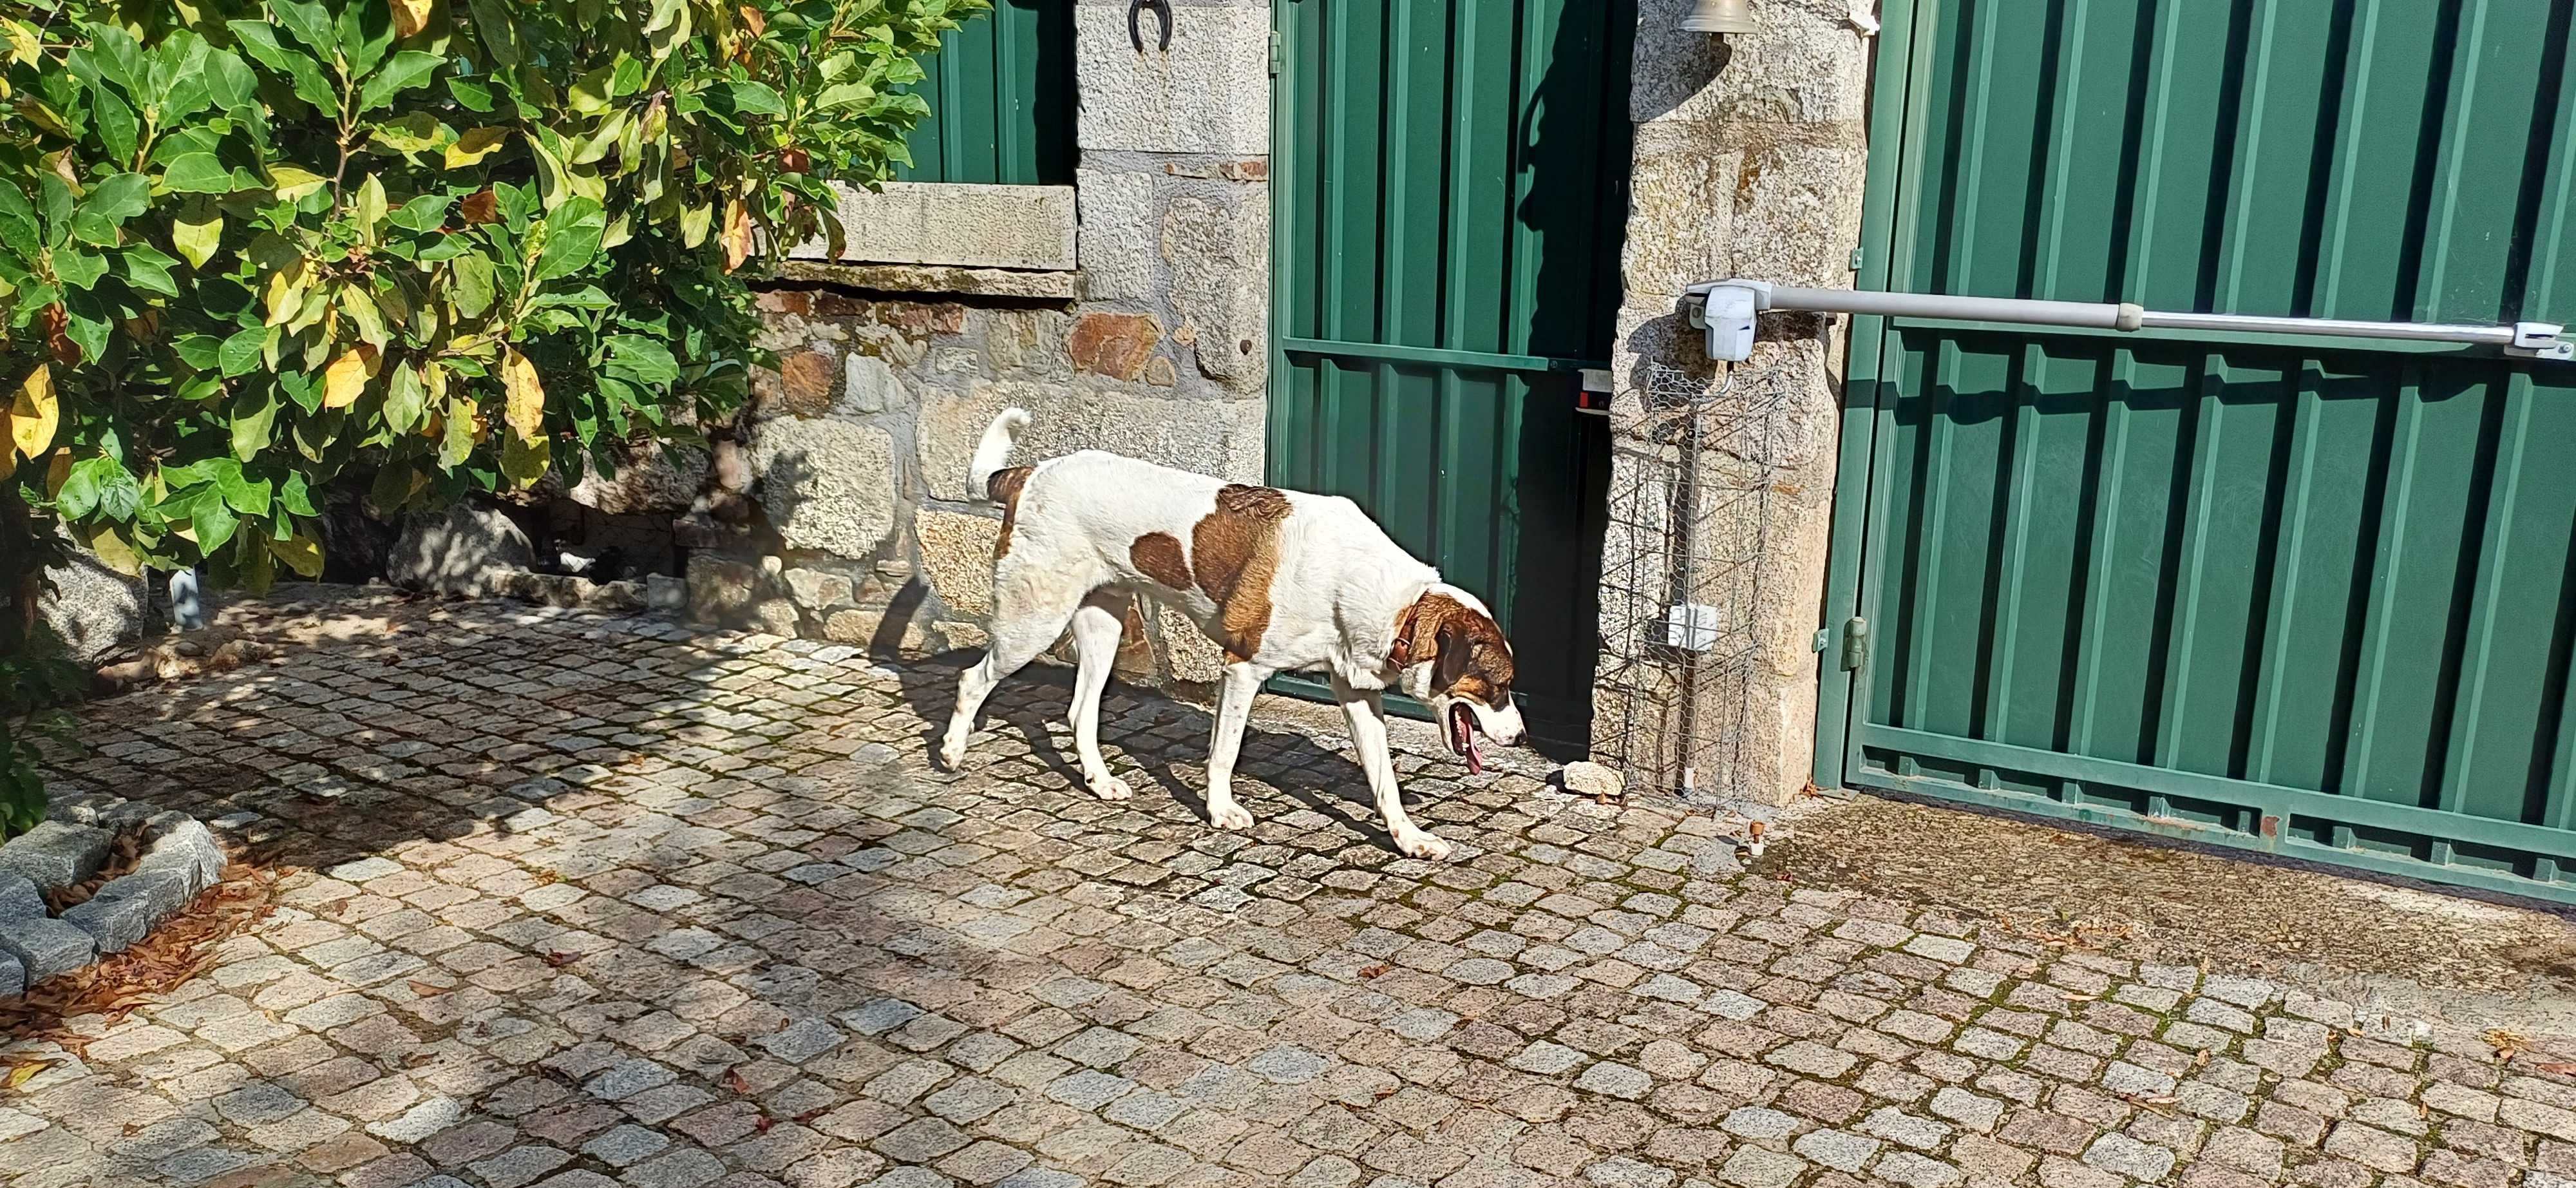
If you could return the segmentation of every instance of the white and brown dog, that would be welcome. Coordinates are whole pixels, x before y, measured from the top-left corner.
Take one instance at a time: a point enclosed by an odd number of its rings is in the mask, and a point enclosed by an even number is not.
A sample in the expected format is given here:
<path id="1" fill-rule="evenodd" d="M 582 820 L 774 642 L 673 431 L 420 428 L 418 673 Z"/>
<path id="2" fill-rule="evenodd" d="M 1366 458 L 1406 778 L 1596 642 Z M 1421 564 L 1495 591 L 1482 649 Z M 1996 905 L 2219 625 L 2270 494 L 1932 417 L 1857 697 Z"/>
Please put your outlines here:
<path id="1" fill-rule="evenodd" d="M 1514 673 L 1512 651 L 1484 603 L 1404 552 L 1349 499 L 1234 484 L 1105 452 L 1083 451 L 1028 466 L 1004 468 L 1029 414 L 1013 407 L 992 421 L 973 456 L 968 485 L 1005 509 L 995 549 L 990 649 L 964 673 L 939 757 L 953 769 L 961 758 L 978 711 L 992 689 L 1071 629 L 1079 660 L 1070 714 L 1083 776 L 1093 794 L 1110 801 L 1128 798 L 1131 788 L 1107 769 L 1098 746 L 1099 704 L 1123 634 L 1122 602 L 1133 594 L 1149 597 L 1186 616 L 1223 649 L 1227 662 L 1208 763 L 1207 807 L 1213 825 L 1247 829 L 1254 819 L 1233 797 L 1231 779 L 1252 701 L 1263 682 L 1277 672 L 1322 669 L 1340 702 L 1377 806 L 1399 850 L 1419 858 L 1445 858 L 1451 846 L 1411 822 L 1403 809 L 1390 757 L 1381 693 L 1397 688 L 1432 707 L 1449 746 L 1474 772 L 1483 770 L 1477 734 L 1511 745 L 1525 732 L 1510 690 Z"/>

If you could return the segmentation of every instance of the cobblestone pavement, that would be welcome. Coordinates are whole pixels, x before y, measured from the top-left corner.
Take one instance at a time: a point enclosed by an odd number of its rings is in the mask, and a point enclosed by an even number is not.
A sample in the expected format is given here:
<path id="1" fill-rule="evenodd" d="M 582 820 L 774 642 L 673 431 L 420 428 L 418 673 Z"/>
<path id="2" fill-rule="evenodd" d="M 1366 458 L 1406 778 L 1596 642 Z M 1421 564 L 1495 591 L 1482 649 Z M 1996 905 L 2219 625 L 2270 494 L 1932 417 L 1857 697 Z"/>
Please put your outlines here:
<path id="1" fill-rule="evenodd" d="M 845 649 L 759 637 L 696 637 L 659 620 L 461 606 L 429 613 L 382 643 L 342 644 L 93 706 L 74 780 L 221 818 L 291 867 L 278 912 L 174 997 L 108 1029 L 83 1019 L 87 1047 L 0 1099 L 0 1168 L 23 1185 L 222 1183 L 660 1188 L 854 1185 L 1661 1185 L 2266 1184 L 2564 1188 L 2576 1174 L 2576 1079 L 2497 1057 L 2479 1035 L 2377 1017 L 2225 971 L 2134 965 L 1957 920 L 1743 874 L 1713 820 L 1563 800 L 1523 775 L 1469 780 L 1444 758 L 1403 758 L 1426 824 L 1462 846 L 1449 865 L 1399 858 L 1355 798 L 1359 772 L 1325 741 L 1264 729 L 1245 748 L 1245 801 L 1262 819 L 1247 837 L 1213 833 L 1194 816 L 1207 719 L 1188 707 L 1113 692 L 1105 738 L 1140 795 L 1112 806 L 1077 793 L 1055 684 L 1007 684 L 961 775 L 929 769 L 923 708 L 946 702 L 951 665 L 877 666 Z"/>

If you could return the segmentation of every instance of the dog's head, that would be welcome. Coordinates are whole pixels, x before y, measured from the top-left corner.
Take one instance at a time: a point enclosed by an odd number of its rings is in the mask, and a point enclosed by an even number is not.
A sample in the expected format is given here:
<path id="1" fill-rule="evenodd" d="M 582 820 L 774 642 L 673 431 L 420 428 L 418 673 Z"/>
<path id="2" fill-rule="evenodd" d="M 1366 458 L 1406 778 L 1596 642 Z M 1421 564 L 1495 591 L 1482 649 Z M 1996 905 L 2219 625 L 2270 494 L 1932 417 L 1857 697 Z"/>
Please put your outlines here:
<path id="1" fill-rule="evenodd" d="M 1399 688 L 1430 706 L 1442 729 L 1444 741 L 1477 773 L 1484 767 L 1475 736 L 1480 732 L 1502 746 L 1519 743 L 1526 730 L 1511 691 L 1515 670 L 1511 648 L 1490 611 L 1474 595 L 1452 586 L 1437 584 L 1399 615 L 1390 659 L 1399 672 Z"/>

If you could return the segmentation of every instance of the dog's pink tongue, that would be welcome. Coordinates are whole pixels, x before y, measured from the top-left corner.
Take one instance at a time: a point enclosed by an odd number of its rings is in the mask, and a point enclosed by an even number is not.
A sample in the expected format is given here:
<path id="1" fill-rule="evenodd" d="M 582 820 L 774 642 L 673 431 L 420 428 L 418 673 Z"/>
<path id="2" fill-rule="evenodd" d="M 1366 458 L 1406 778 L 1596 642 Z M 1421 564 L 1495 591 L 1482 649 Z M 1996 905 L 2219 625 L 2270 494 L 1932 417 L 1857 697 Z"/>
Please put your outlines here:
<path id="1" fill-rule="evenodd" d="M 1467 739 L 1464 757 L 1471 774 L 1480 774 L 1484 769 L 1479 748 L 1471 732 Z"/>

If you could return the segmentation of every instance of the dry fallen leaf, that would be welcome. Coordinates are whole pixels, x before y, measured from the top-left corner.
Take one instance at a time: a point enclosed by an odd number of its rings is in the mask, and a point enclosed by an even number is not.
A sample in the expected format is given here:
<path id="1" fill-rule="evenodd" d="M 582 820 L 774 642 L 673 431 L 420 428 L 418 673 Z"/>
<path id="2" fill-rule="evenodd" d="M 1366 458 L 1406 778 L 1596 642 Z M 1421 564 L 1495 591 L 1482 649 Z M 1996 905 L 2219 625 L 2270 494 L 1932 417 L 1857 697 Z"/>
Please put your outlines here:
<path id="1" fill-rule="evenodd" d="M 52 1067 L 55 1062 L 47 1060 L 21 1059 L 11 1061 L 10 1070 L 4 1079 L 0 1079 L 0 1086 L 10 1090 L 18 1089 L 46 1069 Z"/>
<path id="2" fill-rule="evenodd" d="M 2531 1066 L 2541 1072 L 2562 1075 L 2576 1076 L 2576 1062 L 2541 1062 Z"/>
<path id="3" fill-rule="evenodd" d="M 738 1095 L 746 1096 L 750 1095 L 751 1090 L 747 1082 L 741 1074 L 738 1068 L 729 1068 L 724 1072 L 723 1080 L 727 1088 Z"/>
<path id="4" fill-rule="evenodd" d="M 1381 964 L 1364 967 L 1357 972 L 1362 979 L 1373 979 L 1389 972 L 1389 966 Z"/>
<path id="5" fill-rule="evenodd" d="M 450 992 L 454 988 L 438 986 L 415 979 L 406 982 L 409 987 L 416 996 L 424 999 L 436 997 Z"/>
<path id="6" fill-rule="evenodd" d="M 560 968 L 571 964 L 579 959 L 577 954 L 558 951 L 550 951 L 542 955 L 543 961 L 551 967 Z"/>

